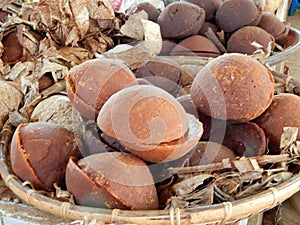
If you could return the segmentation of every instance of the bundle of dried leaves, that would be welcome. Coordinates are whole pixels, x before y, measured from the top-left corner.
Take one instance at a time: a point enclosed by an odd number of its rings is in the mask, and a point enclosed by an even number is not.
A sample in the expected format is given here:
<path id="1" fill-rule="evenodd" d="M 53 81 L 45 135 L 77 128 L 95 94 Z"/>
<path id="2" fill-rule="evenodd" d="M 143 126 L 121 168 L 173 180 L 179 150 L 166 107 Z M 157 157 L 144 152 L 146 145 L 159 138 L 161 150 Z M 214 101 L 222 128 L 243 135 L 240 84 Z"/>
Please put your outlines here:
<path id="1" fill-rule="evenodd" d="M 174 175 L 169 183 L 160 184 L 159 189 L 165 208 L 176 207 L 187 208 L 196 205 L 206 204 L 205 205 L 221 202 L 232 201 L 256 194 L 271 187 L 276 186 L 292 177 L 296 173 L 300 170 L 294 168 L 299 166 L 300 143 L 297 140 L 298 129 L 294 127 L 286 127 L 282 135 L 281 142 L 281 154 L 277 155 L 266 155 L 248 158 L 242 157 L 231 161 L 225 160 L 220 163 L 214 163 L 207 165 L 203 165 L 191 167 L 170 168 L 169 172 Z"/>
<path id="2" fill-rule="evenodd" d="M 112 58 L 116 60 L 121 60 L 130 67 L 135 68 L 145 60 L 159 53 L 161 46 L 160 30 L 157 24 L 146 20 L 140 22 L 143 29 L 141 34 L 146 36 L 144 41 L 131 49 L 120 53 L 107 52 L 120 40 L 120 28 L 124 20 L 122 15 L 116 15 L 109 0 L 66 0 L 45 0 L 35 1 L 7 0 L 0 3 L 2 12 L 0 20 L 0 77 L 5 81 L 12 81 L 19 85 L 19 89 L 22 99 L 16 103 L 16 107 L 6 106 L 1 117 L 1 124 L 9 117 L 12 124 L 17 125 L 18 123 L 30 121 L 30 116 L 35 106 L 41 101 L 51 95 L 65 90 L 65 79 L 70 68 L 96 56 Z"/>

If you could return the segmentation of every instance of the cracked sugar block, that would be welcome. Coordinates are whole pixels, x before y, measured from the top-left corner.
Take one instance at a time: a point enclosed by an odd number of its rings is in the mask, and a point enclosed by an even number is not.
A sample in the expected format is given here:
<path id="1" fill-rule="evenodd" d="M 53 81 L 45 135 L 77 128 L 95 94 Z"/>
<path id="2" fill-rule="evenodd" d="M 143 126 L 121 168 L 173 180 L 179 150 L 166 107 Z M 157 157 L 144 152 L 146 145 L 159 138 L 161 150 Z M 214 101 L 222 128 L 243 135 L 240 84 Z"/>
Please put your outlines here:
<path id="1" fill-rule="evenodd" d="M 78 161 L 74 158 L 70 158 L 66 171 L 66 182 L 67 190 L 74 195 L 77 204 L 93 207 L 112 208 L 138 210 L 149 210 L 158 209 L 158 198 L 156 189 L 153 178 L 146 163 L 141 159 L 130 154 L 117 152 L 108 152 L 106 153 L 99 153 L 83 158 Z"/>

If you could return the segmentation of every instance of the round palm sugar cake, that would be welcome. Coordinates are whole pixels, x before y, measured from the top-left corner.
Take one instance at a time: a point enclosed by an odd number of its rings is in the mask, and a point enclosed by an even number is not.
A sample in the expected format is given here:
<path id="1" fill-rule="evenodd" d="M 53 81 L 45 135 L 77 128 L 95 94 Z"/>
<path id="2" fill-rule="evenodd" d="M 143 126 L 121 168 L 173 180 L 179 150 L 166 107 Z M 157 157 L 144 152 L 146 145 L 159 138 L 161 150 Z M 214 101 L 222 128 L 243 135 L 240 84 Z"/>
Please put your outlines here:
<path id="1" fill-rule="evenodd" d="M 276 15 L 268 13 L 269 12 L 263 12 L 262 15 L 261 19 L 258 25 L 257 26 L 263 29 L 267 32 L 271 34 L 275 39 L 275 42 L 283 46 L 286 43 L 288 34 L 289 33 L 289 29 L 284 22 L 279 19 Z"/>
<path id="2" fill-rule="evenodd" d="M 273 49 L 274 45 L 274 40 L 273 36 L 263 29 L 259 27 L 253 26 L 246 26 L 239 29 L 232 34 L 229 38 L 227 44 L 227 51 L 230 52 L 235 53 L 239 53 L 251 55 L 252 54 L 259 49 L 262 49 L 264 53 L 268 53 L 268 51 Z M 260 48 L 256 47 L 253 43 L 257 43 L 262 47 Z"/>
<path id="3" fill-rule="evenodd" d="M 274 153 L 280 153 L 280 141 L 281 137 L 284 127 L 296 127 L 300 129 L 300 97 L 296 95 L 287 93 L 283 93 L 274 96 L 273 100 L 270 106 L 262 115 L 258 117 L 255 121 L 260 127 L 262 127 L 265 133 L 268 140 L 268 146 L 270 151 Z M 300 132 L 298 132 L 297 140 L 300 140 Z"/>
<path id="4" fill-rule="evenodd" d="M 152 84 L 165 90 L 174 96 L 178 95 L 181 90 L 181 84 L 183 71 L 180 66 L 176 61 L 169 58 L 157 57 L 145 61 L 135 72 L 135 76 L 138 78 L 142 78 L 146 80 Z"/>
<path id="5" fill-rule="evenodd" d="M 142 144 L 158 144 L 163 142 L 167 142 L 178 139 L 184 135 L 188 129 L 188 119 L 185 111 L 178 101 L 172 95 L 160 88 L 150 85 L 138 85 L 136 86 L 129 87 L 118 92 L 109 99 L 100 111 L 97 119 L 97 123 L 100 129 L 108 135 L 122 142 L 134 143 L 138 142 Z"/>
<path id="6" fill-rule="evenodd" d="M 101 207 L 137 210 L 145 210 L 158 209 L 158 198 L 153 178 L 145 162 L 139 158 L 127 153 L 113 152 L 105 152 L 91 155 L 87 157 L 83 158 L 78 161 L 73 158 L 69 160 L 66 171 L 66 182 L 67 190 L 74 195 L 77 204 L 93 207 Z"/>
<path id="7" fill-rule="evenodd" d="M 170 53 L 171 56 L 182 56 L 180 55 L 187 56 L 191 56 L 210 57 L 216 57 L 220 55 L 221 54 L 219 50 L 213 42 L 209 39 L 203 36 L 199 35 L 194 35 L 187 38 L 186 38 L 180 42 L 174 47 Z"/>
<path id="8" fill-rule="evenodd" d="M 212 20 L 216 17 L 215 16 L 217 10 L 220 6 L 222 2 L 222 0 L 180 0 L 183 2 L 189 2 L 198 6 L 201 8 L 203 8 L 205 12 L 205 20 L 208 21 Z"/>
<path id="9" fill-rule="evenodd" d="M 194 4 L 187 2 L 174 2 L 166 6 L 166 8 L 162 11 L 158 17 L 157 23 L 160 25 L 161 30 L 161 34 L 163 38 L 171 38 L 178 39 L 187 37 L 193 35 L 197 34 L 201 28 L 204 22 L 205 18 L 205 13 L 204 9 Z"/>
<path id="10" fill-rule="evenodd" d="M 216 142 L 206 141 L 201 141 L 197 144 L 197 148 L 196 150 L 190 158 L 189 161 L 189 165 L 191 166 L 206 165 L 208 164 L 222 162 L 223 159 L 227 159 L 232 160 L 236 157 L 233 151 L 227 147 L 223 145 Z"/>
<path id="11" fill-rule="evenodd" d="M 78 143 L 73 133 L 62 126 L 48 122 L 33 122 L 31 123 L 23 123 L 19 125 L 14 133 L 11 143 L 10 155 L 12 170 L 22 181 L 28 181 L 36 188 L 50 191 L 54 190 L 54 185 L 55 183 L 60 186 L 64 183 L 65 170 L 69 157 L 80 158 L 81 156 L 78 146 Z"/>
<path id="12" fill-rule="evenodd" d="M 68 95 L 75 109 L 84 117 L 92 120 L 96 118 L 102 106 L 109 97 L 116 92 L 128 86 L 137 84 L 135 76 L 131 70 L 122 63 L 113 61 L 113 60 L 101 58 L 96 58 L 84 62 L 71 68 L 67 77 L 67 82 L 66 87 Z"/>
<path id="13" fill-rule="evenodd" d="M 244 26 L 251 25 L 255 26 L 259 23 L 261 16 L 261 9 L 256 5 L 254 1 L 250 0 L 226 0 L 228 1 L 223 1 L 223 2 L 218 9 L 215 16 L 215 20 L 218 27 L 225 32 L 233 32 Z"/>
<path id="14" fill-rule="evenodd" d="M 191 89 L 191 93 L 192 99 L 198 111 L 203 114 L 214 118 L 239 122 L 245 121 L 249 121 L 257 117 L 265 111 L 271 103 L 274 91 L 274 80 L 270 71 L 258 61 L 249 56 L 237 53 L 228 53 L 214 59 L 205 65 L 199 72 L 193 81 Z"/>
<path id="15" fill-rule="evenodd" d="M 253 122 L 246 122 L 244 123 L 239 123 L 229 124 L 226 126 L 226 130 L 224 138 L 222 144 L 231 149 L 232 149 L 237 156 L 241 156 L 250 157 L 262 155 L 266 152 L 266 138 L 263 129 Z"/>
<path id="16" fill-rule="evenodd" d="M 100 129 L 108 135 L 116 139 L 132 153 L 138 156 L 148 162 L 164 162 L 176 160 L 191 151 L 200 139 L 203 132 L 202 123 L 194 116 L 187 113 L 179 102 L 170 94 L 164 90 L 155 86 L 149 85 L 139 85 L 126 88 L 111 96 L 101 109 L 97 119 L 97 123 Z"/>

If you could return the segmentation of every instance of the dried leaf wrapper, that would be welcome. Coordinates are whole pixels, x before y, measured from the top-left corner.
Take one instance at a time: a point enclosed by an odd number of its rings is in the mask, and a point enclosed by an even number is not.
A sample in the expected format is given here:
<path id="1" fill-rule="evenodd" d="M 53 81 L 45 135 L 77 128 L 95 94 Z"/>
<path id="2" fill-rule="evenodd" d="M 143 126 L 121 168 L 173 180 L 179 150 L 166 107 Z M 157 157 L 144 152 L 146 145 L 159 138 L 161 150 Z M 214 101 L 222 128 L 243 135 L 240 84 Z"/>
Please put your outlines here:
<path id="1" fill-rule="evenodd" d="M 286 152 L 296 157 L 300 155 L 300 141 L 297 141 L 297 136 L 299 131 L 297 127 L 285 127 L 284 126 L 283 131 L 281 138 L 280 146 L 282 153 L 286 153 Z"/>
<path id="2" fill-rule="evenodd" d="M 142 19 L 147 20 L 148 18 L 148 16 L 146 12 L 144 11 L 139 11 L 141 12 L 130 15 L 128 19 L 122 27 L 121 26 L 120 32 L 124 35 L 137 40 L 143 40 L 144 36 L 144 29 L 142 23 Z"/>
<path id="3" fill-rule="evenodd" d="M 54 40 L 57 44 L 63 47 L 69 46 L 70 47 L 79 47 L 80 45 L 89 50 L 89 58 L 93 57 L 95 53 L 102 53 L 113 47 L 113 41 L 107 34 L 113 30 L 115 25 L 115 20 L 116 20 L 112 6 L 108 0 L 94 0 L 90 1 L 70 0 L 65 1 L 61 0 L 55 0 L 47 1 L 43 0 L 37 3 L 31 2 L 25 3 L 21 13 L 24 20 L 29 20 L 37 31 L 50 39 Z"/>
<path id="4" fill-rule="evenodd" d="M 165 208 L 171 208 L 182 207 L 180 208 L 192 207 L 196 205 L 208 205 L 213 203 L 214 179 L 212 175 L 206 174 L 201 174 L 201 175 L 190 177 L 177 182 L 164 190 L 160 193 L 160 197 L 162 202 L 166 201 L 166 205 Z"/>
<path id="5" fill-rule="evenodd" d="M 46 1 L 42 0 L 36 6 L 31 13 L 30 20 L 36 24 L 37 24 L 37 30 L 44 32 L 49 32 L 52 37 L 56 42 L 67 46 L 68 45 L 74 46 L 80 40 L 85 36 L 89 27 L 89 15 L 87 7 L 87 1 L 70 1 L 54 0 Z"/>
<path id="6" fill-rule="evenodd" d="M 159 25 L 151 21 L 142 19 L 141 21 L 144 29 L 144 41 L 143 41 L 129 49 L 117 53 L 108 51 L 101 55 L 98 55 L 98 57 L 104 57 L 120 61 L 126 65 L 132 70 L 137 69 L 145 60 L 149 59 L 158 55 L 161 49 L 162 45 L 162 39 Z"/>
<path id="7" fill-rule="evenodd" d="M 8 82 L 0 80 L 0 127 L 2 130 L 2 127 L 7 119 L 10 112 L 16 110 L 18 110 L 20 106 L 23 99 L 23 94 L 13 85 L 12 85 Z"/>

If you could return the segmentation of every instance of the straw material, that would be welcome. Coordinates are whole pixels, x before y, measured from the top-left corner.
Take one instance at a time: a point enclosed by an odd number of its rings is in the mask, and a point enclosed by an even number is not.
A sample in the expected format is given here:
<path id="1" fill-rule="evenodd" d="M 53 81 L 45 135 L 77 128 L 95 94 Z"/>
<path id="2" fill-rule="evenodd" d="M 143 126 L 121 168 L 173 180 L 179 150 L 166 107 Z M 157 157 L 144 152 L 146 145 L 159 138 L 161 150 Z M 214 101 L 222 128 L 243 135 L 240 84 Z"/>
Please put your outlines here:
<path id="1" fill-rule="evenodd" d="M 294 176 L 288 180 L 274 187 L 272 187 L 255 195 L 231 202 L 222 202 L 224 203 L 196 207 L 186 209 L 172 208 L 168 210 L 134 211 L 116 209 L 112 210 L 106 209 L 87 207 L 75 205 L 68 202 L 64 202 L 45 196 L 41 192 L 24 185 L 10 170 L 8 156 L 9 145 L 12 134 L 11 127 L 7 126 L 1 131 L 0 150 L 0 170 L 2 178 L 7 186 L 20 198 L 29 204 L 47 212 L 66 218 L 74 220 L 92 221 L 93 220 L 104 222 L 108 224 L 122 222 L 133 224 L 155 225 L 160 224 L 182 225 L 187 224 L 229 224 L 252 216 L 272 208 L 284 201 L 300 190 L 300 173 Z"/>

